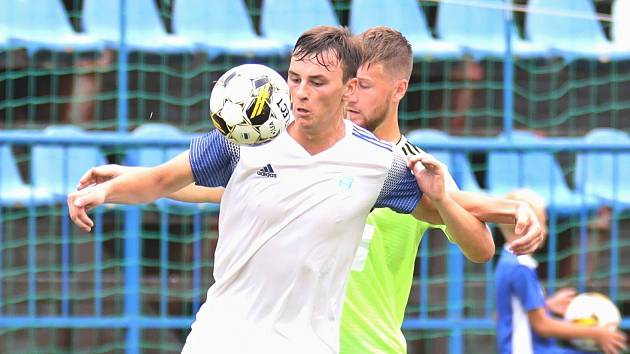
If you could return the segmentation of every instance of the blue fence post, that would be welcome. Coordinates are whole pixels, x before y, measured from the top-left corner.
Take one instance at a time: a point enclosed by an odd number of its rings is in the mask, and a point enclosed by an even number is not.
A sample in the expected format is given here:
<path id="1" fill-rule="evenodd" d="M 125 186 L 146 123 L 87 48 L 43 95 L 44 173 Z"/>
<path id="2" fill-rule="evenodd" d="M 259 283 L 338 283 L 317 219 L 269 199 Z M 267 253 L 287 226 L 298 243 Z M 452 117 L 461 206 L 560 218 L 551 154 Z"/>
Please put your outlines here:
<path id="1" fill-rule="evenodd" d="M 503 127 L 504 133 L 509 142 L 511 139 L 513 124 L 513 78 L 512 39 L 513 16 L 512 11 L 512 0 L 505 0 L 504 18 L 505 26 L 505 49 L 503 70 L 504 72 L 504 89 L 503 93 L 504 103 L 503 113 L 504 111 Z"/>
<path id="2" fill-rule="evenodd" d="M 619 177 L 619 155 L 615 153 L 613 160 L 613 196 L 612 194 L 614 200 L 611 215 L 610 247 L 610 273 L 609 284 L 610 292 L 609 296 L 614 303 L 618 300 L 618 277 L 619 255 L 618 249 L 619 245 L 619 221 L 621 214 L 621 202 L 618 201 L 619 191 L 618 187 L 620 182 Z"/>
<path id="3" fill-rule="evenodd" d="M 459 354 L 463 353 L 463 331 L 461 321 L 463 317 L 463 302 L 464 270 L 463 255 L 457 246 L 453 244 L 449 244 L 449 252 L 447 269 L 450 280 L 448 286 L 448 320 L 452 325 L 451 334 L 449 340 L 449 353 L 454 354 Z"/>
<path id="4" fill-rule="evenodd" d="M 118 102 L 117 106 L 118 110 L 118 132 L 123 133 L 127 133 L 128 113 L 128 101 L 127 103 L 128 79 L 127 67 L 128 55 L 126 45 L 126 0 L 119 0 L 120 15 L 119 19 L 120 21 L 119 25 L 120 33 L 120 42 L 118 56 L 118 70 L 117 74 L 118 84 Z"/>
<path id="5" fill-rule="evenodd" d="M 139 206 L 130 206 L 126 208 L 125 217 L 125 285 L 124 287 L 125 291 L 124 316 L 127 320 L 126 349 L 126 354 L 138 354 L 140 350 L 140 283 L 141 279 L 140 275 L 141 241 L 141 211 Z"/>

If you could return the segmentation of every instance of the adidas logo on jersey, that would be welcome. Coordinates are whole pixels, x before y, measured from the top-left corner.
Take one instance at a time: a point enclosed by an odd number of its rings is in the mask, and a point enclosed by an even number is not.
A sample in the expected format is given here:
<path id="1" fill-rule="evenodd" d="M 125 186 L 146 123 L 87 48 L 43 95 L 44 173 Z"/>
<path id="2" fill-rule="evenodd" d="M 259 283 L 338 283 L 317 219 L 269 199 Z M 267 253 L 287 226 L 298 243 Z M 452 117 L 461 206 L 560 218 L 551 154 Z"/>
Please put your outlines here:
<path id="1" fill-rule="evenodd" d="M 260 176 L 267 177 L 275 178 L 278 176 L 277 175 L 270 164 L 267 164 L 267 165 L 257 171 L 256 174 Z"/>

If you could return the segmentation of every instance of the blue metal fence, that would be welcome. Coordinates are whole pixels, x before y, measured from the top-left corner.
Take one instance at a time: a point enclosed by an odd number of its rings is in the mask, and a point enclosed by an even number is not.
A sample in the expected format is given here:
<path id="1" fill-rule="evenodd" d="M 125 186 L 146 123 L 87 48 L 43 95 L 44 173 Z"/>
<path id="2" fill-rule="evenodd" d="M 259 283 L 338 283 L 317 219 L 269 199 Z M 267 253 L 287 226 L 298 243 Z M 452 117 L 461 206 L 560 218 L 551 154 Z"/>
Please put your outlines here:
<path id="1" fill-rule="evenodd" d="M 147 315 L 141 310 L 142 254 L 141 207 L 129 206 L 120 209 L 123 214 L 124 254 L 121 264 L 123 277 L 122 293 L 124 304 L 121 312 L 117 315 L 105 314 L 102 297 L 98 294 L 104 290 L 103 279 L 103 253 L 102 209 L 97 209 L 94 215 L 96 222 L 93 247 L 93 289 L 85 289 L 94 293 L 93 315 L 76 315 L 70 310 L 71 305 L 69 273 L 72 265 L 69 244 L 73 226 L 68 219 L 66 210 L 59 216 L 62 227 L 60 236 L 61 256 L 56 266 L 60 275 L 60 310 L 56 315 L 45 314 L 38 311 L 37 265 L 38 237 L 35 208 L 36 203 L 28 204 L 28 246 L 26 267 L 28 303 L 27 310 L 19 315 L 3 312 L 3 282 L 8 275 L 0 258 L 0 328 L 121 328 L 126 330 L 125 348 L 128 353 L 140 353 L 142 329 L 155 328 L 188 328 L 192 322 L 194 313 L 200 304 L 201 296 L 209 284 L 201 276 L 201 264 L 203 259 L 201 243 L 202 227 L 200 210 L 195 212 L 193 217 L 192 294 L 196 295 L 189 315 L 170 315 L 167 309 L 169 292 L 168 279 L 168 226 L 164 211 L 159 212 L 161 216 L 159 268 L 160 307 L 158 315 Z M 492 298 L 486 295 L 483 317 L 466 316 L 464 309 L 464 257 L 455 246 L 450 245 L 447 257 L 448 277 L 447 292 L 448 310 L 445 315 L 438 317 L 429 314 L 428 285 L 429 281 L 426 242 L 423 242 L 420 251 L 419 300 L 419 316 L 408 316 L 403 328 L 414 330 L 446 330 L 450 332 L 449 353 L 464 353 L 463 333 L 467 329 L 494 329 Z M 469 152 L 548 152 L 552 153 L 607 152 L 618 154 L 630 154 L 630 145 L 603 142 L 598 144 L 584 144 L 581 138 L 548 138 L 536 143 L 509 143 L 497 138 L 468 138 L 451 138 L 448 142 L 421 144 L 428 151 Z M 117 151 L 148 145 L 165 148 L 187 146 L 190 138 L 144 138 L 115 133 L 95 133 L 82 137 L 68 138 L 42 135 L 38 132 L 15 132 L 0 132 L 0 145 L 48 146 L 84 146 L 115 147 Z M 610 239 L 610 271 L 608 283 L 609 295 L 614 300 L 618 299 L 619 277 L 619 222 L 614 219 Z M 548 265 L 556 265 L 556 230 L 551 227 Z M 492 266 L 488 263 L 485 267 L 486 277 L 486 294 L 491 294 Z M 579 260 L 580 280 L 585 278 L 586 258 L 580 255 Z M 548 286 L 553 287 L 557 275 L 555 270 L 548 270 Z M 612 202 L 613 214 L 621 212 L 624 205 Z M 584 256 L 587 252 L 586 245 L 581 238 L 579 254 Z M 630 328 L 630 318 L 624 317 L 622 328 Z M 0 249 L 4 249 L 3 234 L 0 232 Z M 5 218 L 1 206 L 0 219 Z"/>

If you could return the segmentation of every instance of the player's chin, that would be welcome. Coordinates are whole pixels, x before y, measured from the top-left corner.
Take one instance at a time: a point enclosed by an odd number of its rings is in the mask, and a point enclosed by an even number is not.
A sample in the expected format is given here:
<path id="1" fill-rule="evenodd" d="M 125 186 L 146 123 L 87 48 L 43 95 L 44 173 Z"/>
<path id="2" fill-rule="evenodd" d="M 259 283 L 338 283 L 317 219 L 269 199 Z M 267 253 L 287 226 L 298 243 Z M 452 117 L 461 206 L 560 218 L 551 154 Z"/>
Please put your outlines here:
<path id="1" fill-rule="evenodd" d="M 353 122 L 355 124 L 361 127 L 366 128 L 367 128 L 367 123 L 363 116 L 361 115 L 357 112 L 354 112 L 349 110 L 347 111 L 346 112 L 346 118 Z"/>

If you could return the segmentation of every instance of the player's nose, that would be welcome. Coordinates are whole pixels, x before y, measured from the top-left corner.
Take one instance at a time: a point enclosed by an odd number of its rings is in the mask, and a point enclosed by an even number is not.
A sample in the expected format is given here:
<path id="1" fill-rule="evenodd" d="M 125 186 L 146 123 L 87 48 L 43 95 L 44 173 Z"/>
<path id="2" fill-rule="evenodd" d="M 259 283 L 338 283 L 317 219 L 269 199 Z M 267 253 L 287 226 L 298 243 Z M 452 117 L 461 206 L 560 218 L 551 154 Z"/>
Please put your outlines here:
<path id="1" fill-rule="evenodd" d="M 303 81 L 296 86 L 295 91 L 295 95 L 296 99 L 303 100 L 309 99 L 308 98 L 308 88 L 306 87 L 306 83 Z"/>

